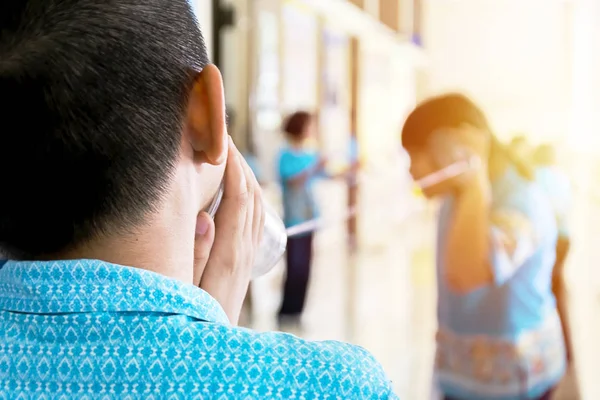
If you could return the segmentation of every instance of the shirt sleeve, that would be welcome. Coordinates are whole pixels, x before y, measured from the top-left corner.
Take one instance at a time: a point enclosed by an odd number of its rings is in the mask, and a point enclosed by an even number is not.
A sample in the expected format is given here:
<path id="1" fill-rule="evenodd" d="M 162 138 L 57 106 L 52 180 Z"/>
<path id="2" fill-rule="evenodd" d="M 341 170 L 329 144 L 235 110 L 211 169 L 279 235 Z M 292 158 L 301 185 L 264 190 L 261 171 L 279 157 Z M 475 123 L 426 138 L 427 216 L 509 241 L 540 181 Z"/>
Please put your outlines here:
<path id="1" fill-rule="evenodd" d="M 248 352 L 252 352 L 259 348 L 271 357 L 262 357 L 265 361 L 259 365 L 270 374 L 279 369 L 281 377 L 277 385 L 278 390 L 292 388 L 300 394 L 298 379 L 301 378 L 305 389 L 310 387 L 313 396 L 296 396 L 300 397 L 327 397 L 337 399 L 371 399 L 394 400 L 398 399 L 393 390 L 393 384 L 381 365 L 372 354 L 363 348 L 345 343 L 333 341 L 315 342 L 304 340 L 288 334 L 271 332 L 259 334 L 245 330 L 248 335 L 253 335 L 252 346 L 246 346 Z M 283 394 L 284 399 L 292 396 Z"/>
<path id="2" fill-rule="evenodd" d="M 315 163 L 313 159 L 314 158 L 307 155 L 299 156 L 294 155 L 287 152 L 283 152 L 280 156 L 279 165 L 279 173 L 280 179 L 284 182 L 289 180 L 313 167 Z"/>
<path id="3" fill-rule="evenodd" d="M 515 193 L 507 196 L 506 200 L 495 205 L 492 209 L 490 218 L 491 226 L 490 238 L 491 242 L 490 262 L 493 270 L 496 284 L 501 285 L 507 281 L 548 241 L 556 237 L 556 227 L 550 205 L 544 196 L 540 196 L 531 188 L 522 187 L 515 189 Z"/>
<path id="4" fill-rule="evenodd" d="M 570 237 L 570 211 L 572 207 L 572 189 L 569 176 L 561 170 L 557 168 L 542 168 L 537 171 L 536 180 L 550 199 L 556 219 L 559 237 Z"/>

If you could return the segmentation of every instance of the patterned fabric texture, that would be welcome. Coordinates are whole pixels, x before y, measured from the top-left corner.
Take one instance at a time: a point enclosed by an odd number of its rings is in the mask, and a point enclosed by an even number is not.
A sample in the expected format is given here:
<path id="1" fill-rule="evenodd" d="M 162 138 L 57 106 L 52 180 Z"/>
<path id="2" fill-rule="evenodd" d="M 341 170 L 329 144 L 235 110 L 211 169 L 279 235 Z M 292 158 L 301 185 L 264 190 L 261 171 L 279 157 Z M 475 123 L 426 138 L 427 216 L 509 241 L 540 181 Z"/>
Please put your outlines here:
<path id="1" fill-rule="evenodd" d="M 337 342 L 309 342 L 284 333 L 258 333 L 229 325 L 224 311 L 216 301 L 202 290 L 150 272 L 88 260 L 61 262 L 6 262 L 0 271 L 0 399 L 325 399 L 395 399 L 391 385 L 381 367 L 371 355 L 361 348 Z"/>
<path id="2" fill-rule="evenodd" d="M 523 333 L 517 340 L 508 340 L 500 337 L 492 338 L 481 335 L 458 335 L 443 328 L 439 329 L 436 336 L 437 348 L 435 366 L 437 379 L 450 382 L 461 382 L 473 391 L 478 393 L 479 399 L 494 396 L 501 398 L 510 398 L 506 392 L 521 393 L 527 392 L 531 388 L 540 388 L 538 392 L 543 393 L 548 389 L 546 383 L 549 376 L 558 379 L 564 372 L 564 359 L 565 349 L 558 315 L 553 315 L 541 329 Z"/>

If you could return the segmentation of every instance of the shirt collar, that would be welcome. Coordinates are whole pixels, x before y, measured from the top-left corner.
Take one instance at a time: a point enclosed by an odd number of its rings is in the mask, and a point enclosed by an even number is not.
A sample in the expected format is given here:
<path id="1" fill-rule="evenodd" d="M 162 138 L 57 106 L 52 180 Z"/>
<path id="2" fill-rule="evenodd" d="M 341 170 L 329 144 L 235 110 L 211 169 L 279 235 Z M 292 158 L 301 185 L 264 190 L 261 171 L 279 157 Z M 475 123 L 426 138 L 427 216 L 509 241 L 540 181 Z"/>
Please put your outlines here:
<path id="1" fill-rule="evenodd" d="M 96 312 L 142 312 L 185 315 L 192 318 L 204 321 L 228 324 L 227 316 L 219 303 L 206 292 L 196 287 L 171 279 L 159 274 L 139 269 L 111 264 L 96 260 L 75 260 L 73 261 L 31 262 L 6 261 L 0 270 L 0 309 L 7 311 L 41 314 L 85 313 Z"/>

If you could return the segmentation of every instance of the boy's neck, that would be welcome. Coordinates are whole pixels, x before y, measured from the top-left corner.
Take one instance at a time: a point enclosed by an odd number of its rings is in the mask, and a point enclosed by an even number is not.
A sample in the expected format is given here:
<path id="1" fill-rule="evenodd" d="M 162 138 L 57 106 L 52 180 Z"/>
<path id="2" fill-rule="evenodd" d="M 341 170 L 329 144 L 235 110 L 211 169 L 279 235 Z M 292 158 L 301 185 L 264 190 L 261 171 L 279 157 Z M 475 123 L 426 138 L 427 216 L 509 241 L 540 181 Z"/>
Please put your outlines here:
<path id="1" fill-rule="evenodd" d="M 99 260 L 114 264 L 132 267 L 151 271 L 186 283 L 193 284 L 194 267 L 193 261 L 196 215 L 186 215 L 182 207 L 167 207 L 159 212 L 149 216 L 146 223 L 129 232 L 114 232 L 114 235 L 107 235 L 96 238 L 76 248 L 46 258 L 46 260 L 67 260 L 86 259 Z"/>

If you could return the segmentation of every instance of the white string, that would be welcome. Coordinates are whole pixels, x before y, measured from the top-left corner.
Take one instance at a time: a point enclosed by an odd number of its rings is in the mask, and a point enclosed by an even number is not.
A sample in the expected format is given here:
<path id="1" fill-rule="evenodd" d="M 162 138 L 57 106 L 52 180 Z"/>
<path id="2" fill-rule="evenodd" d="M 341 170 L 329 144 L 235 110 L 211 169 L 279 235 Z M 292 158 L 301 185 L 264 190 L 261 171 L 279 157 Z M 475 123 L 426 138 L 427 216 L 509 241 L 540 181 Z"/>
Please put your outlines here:
<path id="1" fill-rule="evenodd" d="M 416 182 L 416 185 L 422 189 L 427 188 L 470 171 L 476 169 L 480 166 L 480 160 L 478 156 L 473 156 L 467 160 L 459 161 L 430 174 Z M 353 207 L 342 216 L 327 219 L 321 218 L 312 219 L 286 229 L 286 233 L 288 237 L 294 237 L 321 229 L 330 226 L 342 223 L 357 215 L 357 208 Z M 404 211 L 401 216 L 403 220 L 422 210 L 421 208 Z"/>
<path id="2" fill-rule="evenodd" d="M 459 161 L 449 165 L 433 173 L 428 175 L 416 182 L 421 189 L 425 189 L 447 180 L 458 176 L 475 169 L 479 168 L 481 161 L 478 156 L 472 156 L 467 160 Z"/>
<path id="3" fill-rule="evenodd" d="M 343 215 L 336 218 L 331 218 L 327 219 L 323 218 L 316 218 L 296 225 L 286 229 L 287 237 L 294 237 L 320 229 L 324 227 L 330 226 L 345 222 L 357 214 L 356 207 L 353 207 L 347 212 Z"/>

